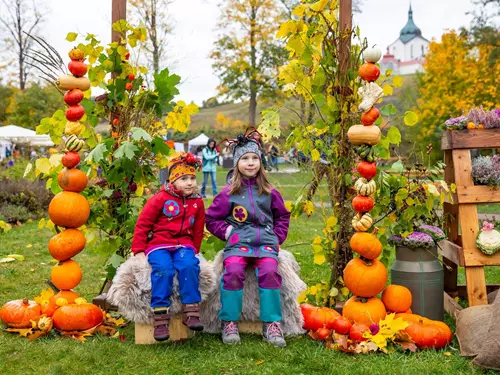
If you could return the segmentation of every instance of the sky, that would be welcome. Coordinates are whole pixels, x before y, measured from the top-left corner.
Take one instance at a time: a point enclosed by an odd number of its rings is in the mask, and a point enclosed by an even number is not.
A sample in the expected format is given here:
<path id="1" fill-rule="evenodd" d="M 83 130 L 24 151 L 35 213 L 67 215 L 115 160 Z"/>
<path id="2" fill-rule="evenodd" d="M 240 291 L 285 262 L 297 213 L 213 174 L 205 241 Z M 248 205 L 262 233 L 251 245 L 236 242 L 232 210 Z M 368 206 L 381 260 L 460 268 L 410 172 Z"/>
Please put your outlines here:
<path id="1" fill-rule="evenodd" d="M 219 13 L 218 0 L 175 0 L 169 10 L 175 22 L 173 34 L 169 37 L 167 51 L 167 65 L 174 72 L 182 77 L 179 96 L 176 98 L 201 105 L 202 101 L 217 94 L 216 87 L 219 82 L 217 77 L 213 74 L 209 55 L 218 34 L 215 28 Z M 47 9 L 47 17 L 40 30 L 40 35 L 56 48 L 63 57 L 67 56 L 67 51 L 74 45 L 65 40 L 67 32 L 75 31 L 81 34 L 92 33 L 97 35 L 103 43 L 109 43 L 111 36 L 111 0 L 86 0 L 85 2 L 68 0 L 35 0 L 45 4 Z M 377 44 L 385 53 L 386 47 L 398 38 L 401 28 L 406 24 L 409 4 L 409 0 L 363 0 L 362 13 L 354 16 L 354 23 L 360 26 L 362 34 L 368 39 L 369 45 Z M 411 0 L 414 22 L 422 31 L 423 36 L 429 40 L 435 39 L 439 40 L 445 30 L 467 26 L 470 22 L 470 17 L 465 13 L 473 8 L 471 0 Z"/>

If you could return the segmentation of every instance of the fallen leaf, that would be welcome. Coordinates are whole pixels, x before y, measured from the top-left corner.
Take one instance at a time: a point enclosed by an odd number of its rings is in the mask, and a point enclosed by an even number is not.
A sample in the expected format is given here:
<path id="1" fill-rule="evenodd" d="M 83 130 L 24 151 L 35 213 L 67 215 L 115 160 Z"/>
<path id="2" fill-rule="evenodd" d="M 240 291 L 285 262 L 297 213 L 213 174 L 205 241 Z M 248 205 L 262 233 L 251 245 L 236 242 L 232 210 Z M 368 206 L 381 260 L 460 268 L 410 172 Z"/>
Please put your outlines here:
<path id="1" fill-rule="evenodd" d="M 28 244 L 27 246 L 26 244 L 26 248 L 31 248 L 34 246 L 32 244 Z"/>
<path id="2" fill-rule="evenodd" d="M 2 258 L 1 260 L 0 258 L 0 263 L 6 263 L 15 261 L 17 259 L 11 258 Z"/>
<path id="3" fill-rule="evenodd" d="M 444 352 L 443 354 L 446 356 L 451 356 L 451 353 L 449 352 Z"/>
<path id="4" fill-rule="evenodd" d="M 32 333 L 33 329 L 31 328 L 9 328 L 5 331 L 16 333 L 19 333 L 20 336 L 26 337 L 30 334 Z"/>
<path id="5" fill-rule="evenodd" d="M 7 255 L 7 258 L 13 258 L 19 261 L 24 261 L 25 259 L 26 258 L 22 255 L 16 254 L 11 254 Z"/>
<path id="6" fill-rule="evenodd" d="M 121 342 L 125 342 L 126 340 L 126 336 L 122 334 L 120 334 L 119 337 Z"/>
<path id="7" fill-rule="evenodd" d="M 257 366 L 258 365 L 259 365 L 265 362 L 265 360 L 260 360 L 255 362 Z"/>
<path id="8" fill-rule="evenodd" d="M 405 350 L 409 350 L 411 352 L 415 352 L 417 351 L 417 347 L 415 343 L 411 342 L 397 342 L 397 341 L 394 343 L 398 345 Z"/>

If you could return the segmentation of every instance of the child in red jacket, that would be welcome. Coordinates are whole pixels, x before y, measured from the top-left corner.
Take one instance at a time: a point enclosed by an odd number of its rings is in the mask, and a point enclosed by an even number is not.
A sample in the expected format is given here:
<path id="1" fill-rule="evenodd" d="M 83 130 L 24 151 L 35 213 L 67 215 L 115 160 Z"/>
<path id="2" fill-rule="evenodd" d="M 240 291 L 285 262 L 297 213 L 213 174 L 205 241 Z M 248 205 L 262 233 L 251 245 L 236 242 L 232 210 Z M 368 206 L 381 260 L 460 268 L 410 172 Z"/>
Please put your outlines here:
<path id="1" fill-rule="evenodd" d="M 196 331 L 202 331 L 203 327 L 200 321 L 199 304 L 201 297 L 199 290 L 199 259 L 194 255 L 199 253 L 204 231 L 205 213 L 203 200 L 197 191 L 196 172 L 200 165 L 194 154 L 183 154 L 171 160 L 168 167 L 169 179 L 157 194 L 149 199 L 140 214 L 135 229 L 132 244 L 132 250 L 136 256 L 146 256 L 152 267 L 151 279 L 152 285 L 151 305 L 154 311 L 154 338 L 158 341 L 163 341 L 169 338 L 170 299 L 175 271 L 179 284 L 179 289 L 184 315 L 183 324 Z"/>

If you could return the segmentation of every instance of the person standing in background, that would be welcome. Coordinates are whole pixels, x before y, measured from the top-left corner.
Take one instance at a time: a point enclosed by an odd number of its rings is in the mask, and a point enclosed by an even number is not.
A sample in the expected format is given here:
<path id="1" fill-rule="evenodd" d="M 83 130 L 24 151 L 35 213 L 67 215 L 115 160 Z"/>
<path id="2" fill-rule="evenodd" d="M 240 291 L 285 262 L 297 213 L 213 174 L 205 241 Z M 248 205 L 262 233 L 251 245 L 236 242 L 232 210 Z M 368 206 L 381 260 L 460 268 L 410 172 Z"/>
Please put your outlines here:
<path id="1" fill-rule="evenodd" d="M 202 154 L 202 159 L 203 161 L 202 166 L 202 170 L 204 177 L 201 192 L 202 197 L 206 199 L 206 184 L 207 186 L 209 176 L 211 176 L 213 193 L 214 198 L 217 194 L 216 177 L 216 172 L 217 160 L 219 157 L 219 153 L 217 152 L 215 140 L 210 138 L 207 143 L 207 146 L 203 149 Z"/>

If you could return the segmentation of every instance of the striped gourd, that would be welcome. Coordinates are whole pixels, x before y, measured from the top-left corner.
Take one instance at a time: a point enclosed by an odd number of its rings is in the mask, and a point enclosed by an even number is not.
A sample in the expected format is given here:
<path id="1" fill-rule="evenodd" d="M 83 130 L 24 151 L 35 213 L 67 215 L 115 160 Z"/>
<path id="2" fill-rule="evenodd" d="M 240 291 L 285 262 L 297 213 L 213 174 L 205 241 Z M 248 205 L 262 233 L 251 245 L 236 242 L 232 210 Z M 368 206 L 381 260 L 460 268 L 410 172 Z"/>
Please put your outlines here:
<path id="1" fill-rule="evenodd" d="M 80 151 L 83 147 L 85 142 L 77 137 L 76 135 L 70 135 L 66 140 L 65 145 L 67 150 L 76 152 Z"/>

